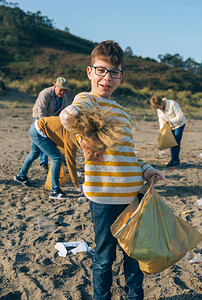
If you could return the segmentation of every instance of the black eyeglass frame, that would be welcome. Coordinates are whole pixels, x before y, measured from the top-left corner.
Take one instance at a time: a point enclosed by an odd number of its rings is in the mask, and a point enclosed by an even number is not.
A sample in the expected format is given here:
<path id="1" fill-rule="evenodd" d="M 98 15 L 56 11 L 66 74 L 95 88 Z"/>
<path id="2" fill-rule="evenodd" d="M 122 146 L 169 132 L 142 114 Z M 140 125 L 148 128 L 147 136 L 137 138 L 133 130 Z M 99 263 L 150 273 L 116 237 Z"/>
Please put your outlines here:
<path id="1" fill-rule="evenodd" d="M 110 73 L 110 76 L 114 79 L 121 79 L 123 75 L 123 70 L 117 69 L 110 69 L 110 70 L 106 68 L 97 66 L 98 67 L 96 67 L 92 65 L 89 66 L 92 67 L 95 69 L 95 74 L 98 76 L 102 77 L 106 76 L 107 73 Z M 96 69 L 98 68 L 105 69 L 106 71 L 107 72 L 103 75 L 99 75 L 96 73 Z M 112 71 L 119 71 L 121 73 L 120 77 L 113 77 L 112 75 Z"/>

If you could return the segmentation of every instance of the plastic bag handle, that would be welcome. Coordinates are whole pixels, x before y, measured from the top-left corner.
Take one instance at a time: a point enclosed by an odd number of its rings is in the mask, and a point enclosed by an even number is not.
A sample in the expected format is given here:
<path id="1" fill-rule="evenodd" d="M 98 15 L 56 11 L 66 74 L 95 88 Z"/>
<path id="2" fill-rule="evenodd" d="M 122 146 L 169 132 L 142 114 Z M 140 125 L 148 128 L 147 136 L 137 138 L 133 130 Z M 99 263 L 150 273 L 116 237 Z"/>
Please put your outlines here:
<path id="1" fill-rule="evenodd" d="M 149 181 L 150 187 L 151 187 L 151 191 L 153 191 L 155 183 L 155 176 L 157 175 L 153 174 L 155 175 L 152 175 Z"/>

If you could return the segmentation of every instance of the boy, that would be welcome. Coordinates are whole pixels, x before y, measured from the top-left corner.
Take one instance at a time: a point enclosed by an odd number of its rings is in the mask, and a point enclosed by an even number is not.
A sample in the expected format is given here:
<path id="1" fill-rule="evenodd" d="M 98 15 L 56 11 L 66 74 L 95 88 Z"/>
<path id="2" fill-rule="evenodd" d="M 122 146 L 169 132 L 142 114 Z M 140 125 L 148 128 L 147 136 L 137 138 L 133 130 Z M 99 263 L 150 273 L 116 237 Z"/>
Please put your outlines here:
<path id="1" fill-rule="evenodd" d="M 166 122 L 168 122 L 178 145 L 174 147 L 170 148 L 171 152 L 171 158 L 170 162 L 166 163 L 166 167 L 169 167 L 179 165 L 180 163 L 179 155 L 180 151 L 180 147 L 182 136 L 184 129 L 186 120 L 180 105 L 173 100 L 169 100 L 165 98 L 161 99 L 163 98 L 159 96 L 154 96 L 150 99 L 150 103 L 152 108 L 157 110 L 158 120 L 159 120 L 160 130 L 161 130 Z"/>
<path id="2" fill-rule="evenodd" d="M 85 181 L 83 187 L 84 194 L 90 201 L 90 205 L 95 235 L 95 242 L 96 244 L 93 261 L 93 279 L 94 299 L 98 300 L 111 299 L 110 289 L 112 284 L 112 265 L 116 255 L 117 240 L 111 234 L 110 227 L 120 214 L 134 198 L 142 187 L 144 178 L 147 182 L 153 174 L 156 174 L 156 180 L 165 179 L 163 173 L 154 169 L 147 163 L 141 160 L 137 159 L 134 149 L 134 143 L 132 139 L 130 116 L 126 110 L 115 101 L 111 100 L 111 96 L 123 78 L 123 72 L 122 68 L 124 57 L 123 51 L 118 44 L 112 41 L 104 41 L 97 45 L 91 53 L 91 63 L 87 70 L 88 77 L 91 81 L 91 93 L 81 93 L 76 96 L 72 104 L 61 112 L 60 117 L 66 114 L 69 119 L 69 123 L 71 123 L 71 117 L 69 114 L 75 115 L 79 110 L 86 108 L 92 109 L 97 106 L 103 109 L 107 107 L 111 109 L 116 114 L 115 118 L 119 119 L 125 124 L 122 129 L 122 138 L 117 149 L 113 151 L 106 150 L 103 157 L 103 161 L 99 162 L 91 162 L 86 159 L 85 166 Z M 127 299 L 143 299 L 143 287 L 142 289 L 143 276 L 137 261 L 129 257 L 123 251 L 124 259 L 124 270 L 126 282 Z M 87 145 L 83 144 L 84 154 L 87 150 Z"/>

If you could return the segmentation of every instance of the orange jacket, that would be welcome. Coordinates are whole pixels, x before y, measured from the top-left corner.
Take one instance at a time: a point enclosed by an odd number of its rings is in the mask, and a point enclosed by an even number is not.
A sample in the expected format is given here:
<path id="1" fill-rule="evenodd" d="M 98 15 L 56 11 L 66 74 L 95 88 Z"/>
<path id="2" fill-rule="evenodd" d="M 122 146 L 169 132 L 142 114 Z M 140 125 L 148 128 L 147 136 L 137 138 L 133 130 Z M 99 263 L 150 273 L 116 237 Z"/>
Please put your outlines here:
<path id="1" fill-rule="evenodd" d="M 51 140 L 58 146 L 64 149 L 64 152 L 68 170 L 73 184 L 77 188 L 79 187 L 78 180 L 76 164 L 76 157 L 77 147 L 70 138 L 69 133 L 62 125 L 58 116 L 52 116 L 50 117 L 45 117 L 37 121 L 37 124 L 40 130 L 45 133 L 47 137 Z"/>

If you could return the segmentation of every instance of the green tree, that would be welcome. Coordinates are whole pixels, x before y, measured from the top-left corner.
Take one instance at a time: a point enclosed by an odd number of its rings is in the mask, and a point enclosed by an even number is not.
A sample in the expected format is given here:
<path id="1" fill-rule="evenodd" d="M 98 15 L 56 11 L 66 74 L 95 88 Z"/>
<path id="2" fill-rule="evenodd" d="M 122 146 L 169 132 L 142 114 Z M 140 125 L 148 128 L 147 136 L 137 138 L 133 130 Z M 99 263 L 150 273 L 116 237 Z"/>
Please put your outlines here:
<path id="1" fill-rule="evenodd" d="M 178 67 L 183 68 L 183 57 L 179 56 L 181 55 L 177 53 L 178 54 L 173 55 L 169 54 L 163 55 L 158 55 L 158 57 L 161 63 L 163 63 L 173 67 Z"/>
<path id="2" fill-rule="evenodd" d="M 126 47 L 126 48 L 124 52 L 125 56 L 131 57 L 135 56 L 133 54 L 133 52 L 130 46 Z"/>

